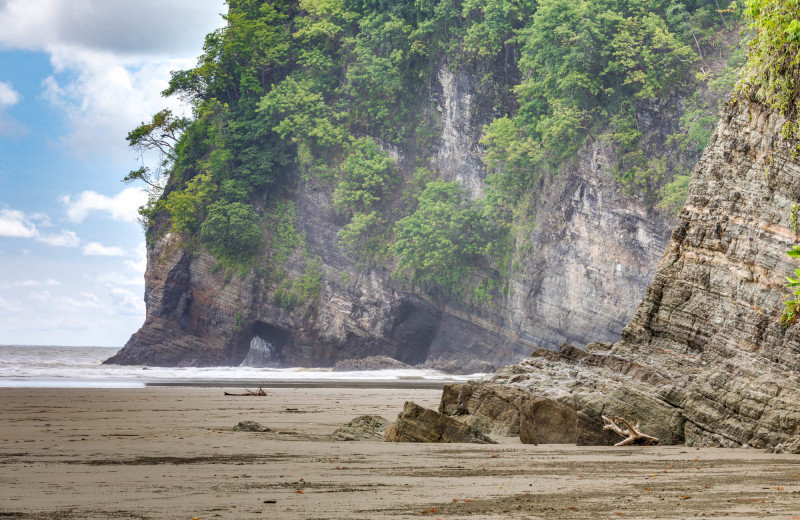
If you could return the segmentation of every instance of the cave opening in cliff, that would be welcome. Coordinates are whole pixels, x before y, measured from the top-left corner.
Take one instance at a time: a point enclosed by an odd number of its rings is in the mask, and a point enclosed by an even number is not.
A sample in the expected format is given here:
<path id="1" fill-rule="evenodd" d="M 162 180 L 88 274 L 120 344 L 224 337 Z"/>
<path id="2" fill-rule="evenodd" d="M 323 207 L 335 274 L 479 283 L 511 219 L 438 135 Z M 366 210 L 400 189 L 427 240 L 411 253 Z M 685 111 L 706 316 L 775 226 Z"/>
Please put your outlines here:
<path id="1" fill-rule="evenodd" d="M 236 362 L 242 366 L 279 368 L 283 366 L 283 350 L 291 340 L 291 334 L 286 330 L 268 323 L 256 322 L 252 325 L 249 333 L 244 335 L 237 349 L 237 358 Z"/>
<path id="2" fill-rule="evenodd" d="M 438 320 L 436 316 L 412 303 L 407 301 L 401 301 L 394 309 L 395 326 L 392 332 L 392 339 L 398 343 L 398 350 L 394 358 L 404 363 L 411 365 L 416 365 L 424 363 L 428 357 L 431 344 L 435 335 Z"/>

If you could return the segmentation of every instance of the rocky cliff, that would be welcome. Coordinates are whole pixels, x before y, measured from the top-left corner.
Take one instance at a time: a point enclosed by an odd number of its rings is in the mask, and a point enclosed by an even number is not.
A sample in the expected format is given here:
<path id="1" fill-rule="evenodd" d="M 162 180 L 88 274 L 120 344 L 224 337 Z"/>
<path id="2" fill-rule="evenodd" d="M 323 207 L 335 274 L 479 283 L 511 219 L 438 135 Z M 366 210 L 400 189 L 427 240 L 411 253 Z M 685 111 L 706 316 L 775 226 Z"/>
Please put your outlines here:
<path id="1" fill-rule="evenodd" d="M 709 147 L 692 174 L 689 196 L 657 272 L 631 322 L 624 328 L 621 341 L 614 344 L 590 344 L 585 352 L 565 344 L 558 353 L 540 350 L 524 362 L 502 369 L 488 381 L 512 387 L 538 398 L 548 398 L 577 411 L 579 431 L 601 431 L 601 415 L 635 418 L 665 443 L 685 443 L 690 446 L 767 447 L 797 452 L 800 429 L 800 329 L 796 323 L 783 327 L 779 319 L 788 293 L 784 278 L 798 266 L 785 252 L 798 242 L 792 206 L 800 197 L 800 166 L 794 141 L 783 138 L 784 117 L 755 102 L 740 99 L 727 105 Z M 584 442 L 592 445 L 605 440 L 594 438 Z M 462 414 L 481 414 L 464 408 Z"/>
<path id="2" fill-rule="evenodd" d="M 321 258 L 319 298 L 311 305 L 289 310 L 275 303 L 275 290 L 263 276 L 253 272 L 237 277 L 216 269 L 217 262 L 209 252 L 192 252 L 179 245 L 176 236 L 164 235 L 149 247 L 146 277 L 147 321 L 111 363 L 169 365 L 236 365 L 255 358 L 261 366 L 332 366 L 337 360 L 382 355 L 406 362 L 472 372 L 519 361 L 534 348 L 557 348 L 562 342 L 615 341 L 630 318 L 661 256 L 668 237 L 668 218 L 623 192 L 610 175 L 617 158 L 606 144 L 591 142 L 561 174 L 539 185 L 536 223 L 527 233 L 530 244 L 510 275 L 506 292 L 497 290 L 492 301 L 479 305 L 423 295 L 393 279 L 387 268 L 364 268 L 340 249 L 337 234 L 342 224 L 333 208 L 331 187 L 323 182 L 301 180 L 295 190 L 296 225 L 307 243 L 307 255 L 294 254 L 287 265 L 290 277 L 299 278 L 311 257 Z M 481 194 L 485 177 L 480 138 L 494 114 L 474 76 L 440 66 L 430 92 L 426 114 L 440 134 L 425 153 L 431 157 L 430 167 L 443 179 L 460 181 L 475 198 Z M 646 131 L 665 137 L 672 131 L 679 113 L 665 105 L 641 119 Z M 384 146 L 407 176 L 413 173 L 413 157 L 421 153 L 416 142 L 403 147 Z"/>

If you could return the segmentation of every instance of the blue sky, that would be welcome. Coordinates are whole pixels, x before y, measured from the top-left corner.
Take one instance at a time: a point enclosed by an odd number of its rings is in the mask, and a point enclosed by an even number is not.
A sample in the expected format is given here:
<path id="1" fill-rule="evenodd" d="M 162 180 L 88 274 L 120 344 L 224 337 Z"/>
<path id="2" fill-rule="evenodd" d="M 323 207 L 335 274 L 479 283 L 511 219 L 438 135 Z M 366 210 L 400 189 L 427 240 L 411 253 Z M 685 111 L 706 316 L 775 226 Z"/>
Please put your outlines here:
<path id="1" fill-rule="evenodd" d="M 162 107 L 186 112 L 177 100 L 160 98 L 172 70 L 190 67 L 201 52 L 204 35 L 225 23 L 220 16 L 226 8 L 222 0 L 102 0 L 0 0 L 0 131 L 0 344 L 98 345 L 122 346 L 144 321 L 144 236 L 135 211 L 147 198 L 143 186 L 121 184 L 120 178 L 140 165 L 140 158 L 126 147 L 125 134 Z"/>

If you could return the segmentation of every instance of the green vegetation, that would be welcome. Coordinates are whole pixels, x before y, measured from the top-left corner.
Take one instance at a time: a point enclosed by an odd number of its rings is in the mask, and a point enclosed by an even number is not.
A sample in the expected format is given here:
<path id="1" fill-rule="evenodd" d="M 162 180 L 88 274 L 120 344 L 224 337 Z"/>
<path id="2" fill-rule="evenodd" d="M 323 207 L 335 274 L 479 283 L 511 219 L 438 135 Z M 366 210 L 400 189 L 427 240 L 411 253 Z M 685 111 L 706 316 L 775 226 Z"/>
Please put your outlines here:
<path id="1" fill-rule="evenodd" d="M 455 182 L 435 181 L 428 183 L 420 196 L 417 209 L 411 214 L 398 221 L 395 226 L 395 242 L 392 249 L 398 258 L 398 275 L 418 284 L 443 288 L 453 295 L 458 295 L 466 278 L 480 264 L 479 259 L 491 251 L 489 220 L 482 219 L 478 208 L 467 200 L 465 191 Z"/>
<path id="2" fill-rule="evenodd" d="M 677 215 L 682 208 L 687 194 L 690 180 L 688 175 L 676 175 L 672 182 L 664 185 L 661 189 L 661 200 L 658 205 L 662 209 L 670 213 Z"/>
<path id="3" fill-rule="evenodd" d="M 673 172 L 666 169 L 667 156 L 674 162 L 674 144 L 654 142 L 641 126 L 642 111 L 660 109 L 674 92 L 699 89 L 703 82 L 718 79 L 711 76 L 708 55 L 727 46 L 720 25 L 727 22 L 713 0 L 681 3 L 656 0 L 641 1 L 593 0 L 542 0 L 529 23 L 515 34 L 514 41 L 520 45 L 519 66 L 524 75 L 523 81 L 514 88 L 520 108 L 513 116 L 498 119 L 487 129 L 485 143 L 488 147 L 487 164 L 496 173 L 490 181 L 504 203 L 517 201 L 533 184 L 571 159 L 586 140 L 603 140 L 611 145 L 621 159 L 616 169 L 617 179 L 633 194 L 637 194 L 650 204 L 658 204 L 660 188 L 670 181 Z M 719 107 L 697 106 L 694 115 L 681 122 L 687 135 L 683 140 L 694 145 L 693 150 L 685 143 L 680 155 L 690 155 L 682 162 L 694 163 L 709 137 L 697 134 L 698 127 L 708 131 Z M 698 65 L 709 77 L 694 74 L 693 66 Z M 715 92 L 713 97 L 718 99 L 728 92 Z M 676 143 L 684 136 L 675 136 Z"/>
<path id="4" fill-rule="evenodd" d="M 527 254 L 540 191 L 553 176 L 566 169 L 587 140 L 605 143 L 619 158 L 614 174 L 628 192 L 672 213 L 679 206 L 688 184 L 685 175 L 709 139 L 719 100 L 732 85 L 741 60 L 717 64 L 730 51 L 724 35 L 735 30 L 730 13 L 720 11 L 715 0 L 341 0 L 230 0 L 226 26 L 208 35 L 195 68 L 174 72 L 164 95 L 181 97 L 193 110 L 192 118 L 178 118 L 166 109 L 129 133 L 128 143 L 143 154 L 158 154 L 156 168 L 142 167 L 126 175 L 125 181 L 141 180 L 164 192 L 140 211 L 150 240 L 167 231 L 180 236 L 186 246 L 207 248 L 227 268 L 263 270 L 278 305 L 288 309 L 315 300 L 321 283 L 321 263 L 310 254 L 296 222 L 295 196 L 301 183 L 309 183 L 329 194 L 340 222 L 339 245 L 353 259 L 365 265 L 397 266 L 396 276 L 424 289 L 486 303 L 504 282 L 495 279 L 479 280 L 471 294 L 463 286 L 482 266 L 502 277 Z M 438 179 L 427 157 L 440 132 L 440 120 L 429 104 L 440 64 L 470 74 L 497 117 L 484 131 L 488 174 L 484 198 L 471 201 L 457 184 Z M 687 98 L 679 130 L 664 143 L 653 137 L 644 122 L 659 110 L 674 110 L 673 96 L 693 90 L 712 93 Z M 386 150 L 412 142 L 417 155 L 398 165 Z M 304 274 L 290 280 L 288 262 L 302 262 Z"/>
<path id="5" fill-rule="evenodd" d="M 798 117 L 800 110 L 800 83 L 797 79 L 800 68 L 800 4 L 795 0 L 745 0 L 745 14 L 749 22 L 749 28 L 753 35 L 749 45 L 748 63 L 741 88 L 758 101 L 778 111 L 788 118 L 784 131 L 787 137 L 797 139 L 800 135 L 800 124 Z"/>
<path id="6" fill-rule="evenodd" d="M 786 327 L 794 323 L 796 317 L 800 311 L 800 269 L 795 269 L 795 275 L 798 278 L 787 277 L 788 282 L 785 287 L 791 288 L 794 298 L 786 301 L 783 313 L 781 317 L 781 324 Z M 794 258 L 800 257 L 800 246 L 794 246 L 792 250 L 787 251 L 787 255 Z"/>

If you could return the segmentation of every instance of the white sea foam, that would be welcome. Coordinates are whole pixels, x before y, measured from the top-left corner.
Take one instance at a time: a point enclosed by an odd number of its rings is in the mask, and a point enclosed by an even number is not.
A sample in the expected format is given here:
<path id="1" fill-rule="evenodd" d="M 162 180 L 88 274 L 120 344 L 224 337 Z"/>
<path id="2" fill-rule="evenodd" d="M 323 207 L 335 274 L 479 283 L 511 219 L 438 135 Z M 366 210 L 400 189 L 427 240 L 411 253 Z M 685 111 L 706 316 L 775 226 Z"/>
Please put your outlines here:
<path id="1" fill-rule="evenodd" d="M 98 347 L 25 346 L 0 346 L 0 387 L 68 387 L 91 388 L 135 388 L 153 384 L 226 385 L 285 383 L 341 384 L 345 382 L 366 383 L 438 383 L 466 381 L 483 375 L 455 376 L 428 369 L 418 369 L 336 372 L 323 368 L 258 368 L 241 366 L 235 367 L 158 367 L 103 365 L 102 361 L 116 353 L 118 348 Z"/>

